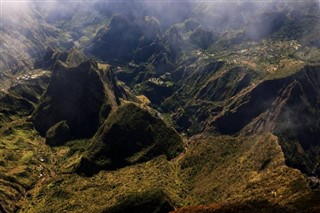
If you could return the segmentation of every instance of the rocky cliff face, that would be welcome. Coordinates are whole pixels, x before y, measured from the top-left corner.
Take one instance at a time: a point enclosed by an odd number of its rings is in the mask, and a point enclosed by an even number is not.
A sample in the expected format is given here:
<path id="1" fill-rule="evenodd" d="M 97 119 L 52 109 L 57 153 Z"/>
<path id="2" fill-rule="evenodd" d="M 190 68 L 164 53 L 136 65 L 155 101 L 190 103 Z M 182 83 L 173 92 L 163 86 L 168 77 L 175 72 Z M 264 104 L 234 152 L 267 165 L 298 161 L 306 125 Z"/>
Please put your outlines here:
<path id="1" fill-rule="evenodd" d="M 319 113 L 317 109 L 319 108 L 319 99 L 320 95 L 319 90 L 319 66 L 306 66 L 299 72 L 294 75 L 287 78 L 286 83 L 282 83 L 281 89 L 278 90 L 276 99 L 274 99 L 269 109 L 263 113 L 250 124 L 248 126 L 247 130 L 256 132 L 267 131 L 272 131 L 281 138 L 282 145 L 289 165 L 296 167 L 306 172 L 311 175 L 319 175 L 318 161 L 316 156 L 319 156 Z"/>
<path id="2" fill-rule="evenodd" d="M 281 138 L 281 144 L 284 151 L 288 164 L 302 170 L 310 175 L 318 171 L 318 160 L 317 160 L 319 145 L 318 111 L 319 105 L 318 101 L 319 97 L 319 77 L 318 66 L 306 66 L 302 68 L 294 74 L 280 79 L 264 80 L 259 79 L 259 72 L 253 70 L 236 67 L 226 70 L 224 66 L 215 71 L 212 67 L 208 69 L 211 72 L 206 72 L 206 68 L 200 68 L 198 72 L 193 72 L 190 76 L 189 84 L 195 85 L 191 89 L 183 86 L 162 104 L 164 110 L 176 110 L 176 114 L 173 117 L 180 130 L 191 132 L 207 131 L 213 133 L 220 133 L 229 135 L 240 134 L 259 134 L 263 132 L 272 132 Z M 179 105 L 185 105 L 184 109 L 174 106 Z M 201 77 L 203 75 L 212 77 L 207 78 Z M 190 97 L 194 97 L 191 100 L 183 97 Z M 294 155 L 289 155 L 293 152 L 297 153 Z M 197 92 L 195 88 L 200 87 Z M 201 76 L 198 78 L 196 73 Z M 182 84 L 186 84 L 188 80 Z"/>
<path id="3" fill-rule="evenodd" d="M 48 7 L 50 3 L 30 3 L 27 10 L 5 15 L 1 37 L 2 52 L 0 66 L 0 212 L 25 212 L 70 211 L 81 212 L 85 209 L 90 212 L 168 212 L 175 209 L 179 212 L 209 211 L 216 212 L 245 211 L 317 212 L 319 205 L 320 108 L 319 41 L 319 9 L 317 2 L 209 2 L 191 2 L 183 4 L 175 2 L 104 2 L 57 2 Z"/>
<path id="4" fill-rule="evenodd" d="M 73 137 L 89 137 L 93 135 L 101 123 L 108 115 L 111 110 L 120 104 L 120 99 L 128 97 L 123 89 L 116 84 L 113 74 L 111 70 L 100 70 L 96 62 L 92 61 L 86 61 L 76 67 L 70 68 L 60 61 L 55 66 L 48 87 L 32 117 L 33 122 L 37 130 L 44 135 L 47 130 L 52 126 L 61 121 L 66 120 L 69 126 Z"/>

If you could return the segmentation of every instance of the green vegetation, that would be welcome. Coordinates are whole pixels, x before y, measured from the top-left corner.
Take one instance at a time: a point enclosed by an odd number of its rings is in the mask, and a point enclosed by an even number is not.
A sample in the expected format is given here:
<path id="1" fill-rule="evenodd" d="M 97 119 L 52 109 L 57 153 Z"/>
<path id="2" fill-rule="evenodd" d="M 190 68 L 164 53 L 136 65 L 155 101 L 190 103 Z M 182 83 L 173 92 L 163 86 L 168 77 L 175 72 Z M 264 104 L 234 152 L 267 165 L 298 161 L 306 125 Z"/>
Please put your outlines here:
<path id="1" fill-rule="evenodd" d="M 15 121 L 9 123 L 5 123 L 0 130 L 0 154 L 1 158 L 0 163 L 0 199 L 1 207 L 6 211 L 12 212 L 24 204 L 27 195 L 33 192 L 29 191 L 38 187 L 38 183 L 50 178 L 54 174 L 53 165 L 54 167 L 53 157 L 53 152 L 49 147 L 45 145 L 44 141 L 33 128 L 32 124 L 22 119 L 15 119 Z"/>
<path id="2" fill-rule="evenodd" d="M 140 84 L 135 85 L 134 89 L 135 93 L 145 95 L 151 102 L 154 106 L 158 105 L 164 100 L 172 95 L 174 83 L 172 81 L 164 80 L 160 79 L 162 78 L 152 78 Z"/>
<path id="3" fill-rule="evenodd" d="M 320 93 L 319 8 L 316 2 L 261 2 L 257 4 L 216 2 L 208 4 L 190 2 L 184 6 L 169 2 L 152 8 L 138 1 L 123 4 L 98 2 L 82 4 L 75 3 L 64 5 L 31 4 L 17 13 L 11 12 L 19 8 L 6 8 L 9 4 L 5 4 L 1 33 L 0 88 L 0 212 L 170 212 L 320 212 L 320 143 Z M 87 60 L 84 53 L 94 59 Z"/>
<path id="4" fill-rule="evenodd" d="M 302 174 L 296 170 L 291 169 L 286 166 L 284 156 L 277 139 L 274 135 L 265 133 L 264 135 L 247 137 L 241 136 L 237 137 L 221 136 L 208 138 L 202 137 L 191 140 L 184 158 L 181 161 L 181 180 L 188 184 L 190 192 L 186 200 L 194 205 L 215 203 L 224 202 L 222 203 L 242 202 L 253 199 L 263 200 L 267 200 L 272 203 L 277 203 L 283 205 L 293 202 L 300 197 L 311 193 L 307 182 Z"/>
<path id="5" fill-rule="evenodd" d="M 6 186 L 19 189 L 18 193 L 8 188 L 2 188 L 6 193 L 0 195 L 21 197 L 19 202 L 4 203 L 6 209 L 22 207 L 21 212 L 47 212 L 52 210 L 81 212 L 84 208 L 89 212 L 124 212 L 129 209 L 138 212 L 160 212 L 183 206 L 216 203 L 222 203 L 222 209 L 235 208 L 232 203 L 238 202 L 237 206 L 250 205 L 244 208 L 257 208 L 249 203 L 255 203 L 261 208 L 270 209 L 287 208 L 309 208 L 306 202 L 311 202 L 310 197 L 317 201 L 318 197 L 311 192 L 303 175 L 298 171 L 285 166 L 284 157 L 276 137 L 270 134 L 248 137 L 241 136 L 237 137 L 224 136 L 210 137 L 197 136 L 190 139 L 185 153 L 170 161 L 163 155 L 146 162 L 133 165 L 112 171 L 102 171 L 90 178 L 71 174 L 72 169 L 81 156 L 90 146 L 89 140 L 71 141 L 64 145 L 51 150 L 37 134 L 29 129 L 23 130 L 17 125 L 13 127 L 16 137 L 5 137 L 5 157 L 2 163 L 6 166 L 1 168 L 4 175 L 1 179 Z M 18 135 L 29 139 L 22 144 Z M 17 152 L 15 146 L 24 147 Z"/>
<path id="6" fill-rule="evenodd" d="M 154 159 L 145 163 L 123 168 L 116 171 L 101 172 L 91 178 L 88 178 L 75 175 L 62 175 L 47 182 L 42 188 L 23 208 L 20 212 L 46 212 L 53 209 L 56 211 L 66 211 L 71 210 L 75 212 L 80 212 L 84 209 L 89 212 L 123 212 L 128 209 L 136 209 L 136 212 L 140 212 L 145 209 L 154 212 L 169 205 L 181 206 L 181 197 L 183 194 L 183 185 L 176 175 L 175 167 L 162 156 Z"/>
<path id="7" fill-rule="evenodd" d="M 46 143 L 51 146 L 56 146 L 61 145 L 67 141 L 68 139 L 69 141 L 70 133 L 70 129 L 66 121 L 61 121 L 54 125 L 50 128 L 48 130 L 46 133 Z"/>
<path id="8" fill-rule="evenodd" d="M 164 154 L 169 159 L 176 157 L 183 149 L 182 144 L 182 140 L 175 130 L 169 127 L 159 118 L 153 115 L 146 110 L 133 103 L 128 103 L 121 106 L 116 110 L 112 112 L 105 122 L 98 131 L 92 140 L 91 145 L 82 158 L 78 168 L 77 167 L 77 172 L 81 174 L 92 175 L 102 169 L 117 169 L 129 165 L 144 162 L 152 159 L 157 156 Z"/>

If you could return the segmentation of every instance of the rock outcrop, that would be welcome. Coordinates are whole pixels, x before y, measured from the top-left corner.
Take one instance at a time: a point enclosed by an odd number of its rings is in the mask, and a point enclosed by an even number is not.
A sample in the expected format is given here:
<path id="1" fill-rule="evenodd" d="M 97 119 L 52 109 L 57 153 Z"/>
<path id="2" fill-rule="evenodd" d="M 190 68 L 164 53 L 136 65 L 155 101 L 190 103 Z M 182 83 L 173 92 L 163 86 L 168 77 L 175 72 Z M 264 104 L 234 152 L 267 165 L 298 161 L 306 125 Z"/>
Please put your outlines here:
<path id="1" fill-rule="evenodd" d="M 69 126 L 71 135 L 75 138 L 84 137 L 91 137 L 96 131 L 105 118 L 107 117 L 112 108 L 120 104 L 120 99 L 128 97 L 125 90 L 117 85 L 115 77 L 111 70 L 100 70 L 95 61 L 89 60 L 76 67 L 70 68 L 65 64 L 58 61 L 54 69 L 49 85 L 32 117 L 35 127 L 43 136 L 49 128 L 61 121 L 65 120 Z"/>
<path id="2" fill-rule="evenodd" d="M 320 143 L 319 139 L 320 135 L 319 116 L 319 110 L 320 84 L 319 66 L 306 66 L 295 74 L 284 78 L 264 81 L 248 92 L 242 97 L 242 101 L 230 108 L 228 112 L 216 118 L 212 123 L 218 130 L 224 134 L 234 134 L 242 131 L 251 134 L 265 132 L 272 132 L 278 136 L 287 160 L 288 165 L 295 167 L 309 174 L 315 173 L 320 174 L 318 170 L 314 169 L 318 162 Z"/>
<path id="3" fill-rule="evenodd" d="M 70 129 L 66 121 L 61 121 L 51 127 L 51 129 L 50 127 L 46 133 L 46 143 L 51 146 L 57 146 L 62 145 L 69 139 L 70 135 Z"/>

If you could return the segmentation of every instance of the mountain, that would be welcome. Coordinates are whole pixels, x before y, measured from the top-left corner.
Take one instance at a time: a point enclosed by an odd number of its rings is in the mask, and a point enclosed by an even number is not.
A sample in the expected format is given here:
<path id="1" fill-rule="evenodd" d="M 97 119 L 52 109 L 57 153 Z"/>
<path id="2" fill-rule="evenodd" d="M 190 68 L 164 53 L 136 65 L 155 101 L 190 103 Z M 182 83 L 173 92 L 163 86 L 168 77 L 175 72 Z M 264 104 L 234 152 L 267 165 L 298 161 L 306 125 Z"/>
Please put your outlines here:
<path id="1" fill-rule="evenodd" d="M 107 1 L 79 2 L 57 0 L 53 2 L 4 2 L 1 30 L 0 99 L 0 212 L 179 212 L 318 212 L 320 208 L 320 101 L 319 3 L 315 1 L 301 2 L 289 1 L 247 2 L 202 2 Z"/>
<path id="2" fill-rule="evenodd" d="M 115 169 L 130 165 L 148 161 L 160 155 L 165 155 L 168 160 L 170 160 L 177 156 L 183 149 L 182 140 L 178 134 L 173 129 L 168 127 L 161 119 L 132 103 L 130 103 L 119 107 L 118 109 L 109 116 L 103 125 L 97 132 L 92 141 L 87 151 L 85 152 L 77 169 L 76 169 L 78 173 L 83 173 L 89 175 L 93 173 L 96 173 L 102 169 Z"/>
<path id="3" fill-rule="evenodd" d="M 69 68 L 70 67 L 64 65 L 63 62 L 57 62 L 53 69 L 53 73 L 46 91 L 43 95 L 37 108 L 34 112 L 32 118 L 35 127 L 41 134 L 45 134 L 48 129 L 55 124 L 66 119 L 73 137 L 90 137 L 97 130 L 100 123 L 103 119 L 107 117 L 112 108 L 113 108 L 120 104 L 120 98 L 126 98 L 127 95 L 124 89 L 118 86 L 113 78 L 113 74 L 112 71 L 106 70 L 99 70 L 98 64 L 93 61 L 85 61 L 78 66 Z"/>

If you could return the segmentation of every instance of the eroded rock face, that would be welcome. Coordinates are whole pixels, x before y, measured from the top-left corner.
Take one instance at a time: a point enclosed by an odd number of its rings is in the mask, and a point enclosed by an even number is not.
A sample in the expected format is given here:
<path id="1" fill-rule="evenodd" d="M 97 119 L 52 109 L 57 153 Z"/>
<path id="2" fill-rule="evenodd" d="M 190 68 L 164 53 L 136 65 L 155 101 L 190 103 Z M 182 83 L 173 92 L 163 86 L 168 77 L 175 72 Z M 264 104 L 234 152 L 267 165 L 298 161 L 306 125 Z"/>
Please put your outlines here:
<path id="1" fill-rule="evenodd" d="M 103 169 L 114 169 L 123 167 L 129 165 L 147 161 L 159 155 L 166 155 L 167 159 L 171 159 L 179 154 L 183 150 L 181 138 L 173 129 L 169 127 L 159 118 L 151 114 L 146 110 L 143 109 L 132 103 L 119 107 L 116 111 L 112 113 L 98 131 L 97 134 L 93 137 L 91 146 L 87 152 L 86 152 L 76 170 L 79 174 L 91 175 Z"/>
<path id="2" fill-rule="evenodd" d="M 258 85 L 244 96 L 242 103 L 235 105 L 233 109 L 214 120 L 212 123 L 219 131 L 225 134 L 234 134 L 241 131 L 252 134 L 269 131 L 274 133 L 280 138 L 280 142 L 286 157 L 288 165 L 298 168 L 304 172 L 311 174 L 320 172 L 315 167 L 318 162 L 318 157 L 320 154 L 320 140 L 319 111 L 320 83 L 319 66 L 305 66 L 302 70 L 295 74 L 285 78 L 265 81 Z"/>
<path id="3" fill-rule="evenodd" d="M 315 65 L 303 67 L 288 75 L 280 78 L 268 78 L 262 79 L 257 71 L 246 67 L 235 67 L 226 69 L 226 65 L 222 66 L 206 63 L 206 65 L 195 68 L 182 66 L 173 73 L 187 80 L 178 80 L 175 84 L 179 89 L 174 92 L 172 96 L 164 100 L 161 105 L 163 110 L 169 112 L 175 111 L 172 117 L 178 130 L 191 135 L 196 133 L 205 132 L 212 134 L 234 135 L 241 134 L 260 134 L 264 132 L 271 132 L 278 136 L 286 158 L 287 164 L 310 175 L 319 174 L 318 159 L 320 155 L 320 139 L 319 113 L 320 85 L 319 66 Z"/>
<path id="4" fill-rule="evenodd" d="M 43 136 L 49 128 L 59 122 L 65 120 L 70 128 L 71 135 L 76 138 L 81 137 L 89 137 L 93 135 L 98 128 L 100 124 L 108 115 L 111 109 L 117 106 L 120 102 L 120 98 L 124 96 L 125 91 L 118 87 L 111 71 L 105 71 L 99 70 L 96 62 L 89 60 L 74 68 L 70 68 L 61 62 L 58 62 L 55 67 L 48 87 L 41 99 L 39 105 L 33 114 L 32 120 L 36 128 Z"/>

